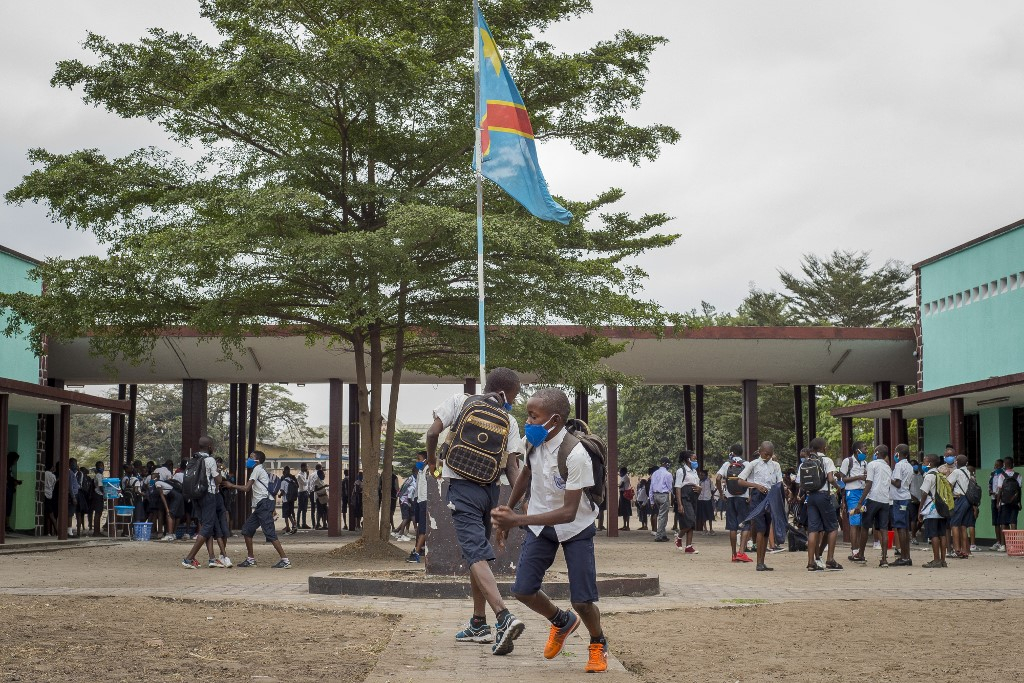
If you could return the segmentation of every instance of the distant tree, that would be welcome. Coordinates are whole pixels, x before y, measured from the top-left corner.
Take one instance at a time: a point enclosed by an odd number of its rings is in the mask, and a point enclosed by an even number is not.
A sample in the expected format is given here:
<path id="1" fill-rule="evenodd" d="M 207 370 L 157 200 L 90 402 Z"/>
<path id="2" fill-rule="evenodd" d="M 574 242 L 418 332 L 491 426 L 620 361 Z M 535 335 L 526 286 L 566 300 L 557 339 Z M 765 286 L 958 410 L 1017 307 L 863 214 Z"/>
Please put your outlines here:
<path id="1" fill-rule="evenodd" d="M 781 270 L 779 276 L 785 291 L 781 295 L 788 304 L 796 323 L 806 325 L 826 325 L 844 327 L 890 327 L 908 325 L 913 322 L 913 309 L 908 301 L 911 296 L 911 270 L 901 261 L 889 260 L 880 268 L 872 270 L 869 261 L 869 252 L 853 252 L 836 250 L 826 260 L 810 253 L 804 256 L 800 268 L 802 276 Z"/>
<path id="2" fill-rule="evenodd" d="M 679 450 L 686 448 L 685 432 L 683 386 L 656 385 L 627 387 L 621 392 L 619 426 L 619 464 L 628 468 L 632 473 L 645 474 L 650 466 L 657 465 L 661 458 L 667 456 L 674 461 Z"/>
<path id="3" fill-rule="evenodd" d="M 735 323 L 739 325 L 760 326 L 789 326 L 798 324 L 798 320 L 785 296 L 773 291 L 764 291 L 751 284 L 751 288 L 747 296 L 736 310 Z"/>
<path id="4" fill-rule="evenodd" d="M 417 453 L 425 449 L 425 443 L 421 434 L 408 430 L 400 429 L 395 431 L 394 460 L 394 472 L 403 479 L 409 475 L 417 459 Z"/>

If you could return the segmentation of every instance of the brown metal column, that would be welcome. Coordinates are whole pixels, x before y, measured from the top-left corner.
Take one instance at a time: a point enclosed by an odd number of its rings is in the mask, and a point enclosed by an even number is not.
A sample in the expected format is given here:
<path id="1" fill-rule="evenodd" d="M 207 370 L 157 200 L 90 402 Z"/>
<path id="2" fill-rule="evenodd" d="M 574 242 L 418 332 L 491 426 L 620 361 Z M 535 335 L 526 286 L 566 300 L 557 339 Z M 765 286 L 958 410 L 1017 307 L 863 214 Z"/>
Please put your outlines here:
<path id="1" fill-rule="evenodd" d="M 816 385 L 807 385 L 807 422 L 808 442 L 817 437 L 817 422 Z"/>
<path id="2" fill-rule="evenodd" d="M 250 451 L 256 450 L 258 443 L 258 426 L 259 404 L 259 384 L 251 384 L 249 414 L 249 429 L 248 442 Z"/>
<path id="3" fill-rule="evenodd" d="M 355 480 L 359 470 L 360 460 L 360 446 L 361 442 L 360 433 L 359 406 L 359 384 L 349 383 L 349 456 L 348 479 L 348 492 L 351 510 L 351 503 Z M 349 527 L 351 530 L 351 514 L 349 520 Z"/>
<path id="4" fill-rule="evenodd" d="M 889 449 L 891 453 L 894 445 L 891 443 L 890 422 L 888 418 L 875 420 L 874 438 L 875 446 L 885 444 Z M 891 382 L 874 382 L 874 397 L 876 401 L 885 400 L 891 398 Z"/>
<path id="5" fill-rule="evenodd" d="M 329 379 L 329 386 L 328 470 L 327 474 L 328 490 L 328 536 L 333 537 L 341 535 L 340 517 L 343 473 L 342 460 L 342 446 L 344 415 L 343 411 L 344 385 L 340 379 Z"/>
<path id="6" fill-rule="evenodd" d="M 471 395 L 475 395 L 477 392 L 477 378 L 465 378 L 464 383 L 464 393 Z"/>
<path id="7" fill-rule="evenodd" d="M 798 452 L 805 447 L 803 410 L 803 399 L 801 385 L 796 385 L 793 387 L 794 399 L 794 427 L 796 438 L 796 447 Z"/>
<path id="8" fill-rule="evenodd" d="M 700 466 L 704 467 L 705 450 L 704 433 L 704 385 L 696 385 L 695 398 L 695 450 L 698 456 Z"/>
<path id="9" fill-rule="evenodd" d="M 896 445 L 904 442 L 901 438 L 901 433 L 904 422 L 901 409 L 890 409 L 890 418 L 890 456 L 894 451 Z"/>
<path id="10" fill-rule="evenodd" d="M 235 484 L 242 485 L 246 482 L 244 461 L 239 457 L 237 433 L 238 389 L 237 383 L 229 383 L 228 433 L 227 457 L 229 469 L 235 478 Z M 244 507 L 244 496 L 236 493 L 232 513 L 234 524 L 233 528 L 239 528 L 246 517 Z"/>
<path id="11" fill-rule="evenodd" d="M 129 387 L 129 392 L 130 410 L 128 416 L 127 426 L 126 451 L 126 461 L 130 464 L 134 462 L 135 458 L 135 449 L 137 418 L 138 384 L 131 384 Z"/>
<path id="12" fill-rule="evenodd" d="M 9 465 L 8 460 L 9 445 L 8 441 L 9 425 L 9 394 L 0 394 L 0 510 L 6 511 L 8 469 Z M 5 517 L 4 524 L 0 525 L 0 544 L 5 543 L 6 525 L 7 521 Z"/>
<path id="13" fill-rule="evenodd" d="M 589 424 L 589 395 L 587 389 L 583 388 L 584 389 L 577 389 L 575 393 L 575 417 L 580 420 Z"/>
<path id="14" fill-rule="evenodd" d="M 607 469 L 608 485 L 607 508 L 608 515 L 607 532 L 607 537 L 618 537 L 618 484 L 619 472 L 618 457 L 617 384 L 608 384 L 606 388 L 607 434 L 608 440 L 608 464 Z"/>
<path id="15" fill-rule="evenodd" d="M 744 451 L 749 461 L 758 447 L 758 427 L 757 380 L 743 380 L 742 385 L 742 430 Z"/>
<path id="16" fill-rule="evenodd" d="M 684 415 L 685 425 L 685 443 L 688 450 L 694 450 L 694 438 L 693 413 L 692 406 L 691 389 L 690 385 L 684 385 L 683 390 Z"/>
<path id="17" fill-rule="evenodd" d="M 853 419 L 849 417 L 843 417 L 841 420 L 841 443 L 840 460 L 846 457 L 852 452 L 853 434 Z"/>
<path id="18" fill-rule="evenodd" d="M 70 428 L 71 410 L 69 405 L 62 405 L 59 422 L 59 474 L 58 527 L 57 532 L 58 540 L 68 540 L 69 514 L 68 504 L 70 492 L 70 471 L 69 467 L 70 453 Z"/>
<path id="19" fill-rule="evenodd" d="M 960 397 L 950 399 L 950 442 L 953 446 L 956 454 L 960 454 L 964 453 L 965 437 L 964 398 Z"/>
<path id="20" fill-rule="evenodd" d="M 116 413 L 110 413 L 111 425 L 110 462 L 110 476 L 120 478 L 121 463 L 123 459 L 122 447 L 123 441 L 124 415 Z"/>
<path id="21" fill-rule="evenodd" d="M 207 427 L 207 395 L 208 385 L 206 381 L 201 379 L 184 379 L 183 384 L 182 413 L 182 433 L 181 458 L 190 458 L 192 451 L 196 448 L 199 437 L 205 434 Z"/>

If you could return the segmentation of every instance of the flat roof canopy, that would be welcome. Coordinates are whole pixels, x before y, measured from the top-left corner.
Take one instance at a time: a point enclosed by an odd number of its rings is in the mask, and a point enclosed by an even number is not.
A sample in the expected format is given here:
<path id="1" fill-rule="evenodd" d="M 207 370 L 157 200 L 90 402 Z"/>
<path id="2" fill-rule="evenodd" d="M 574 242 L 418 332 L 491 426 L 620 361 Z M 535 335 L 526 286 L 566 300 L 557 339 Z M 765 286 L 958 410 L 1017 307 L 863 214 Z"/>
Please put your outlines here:
<path id="1" fill-rule="evenodd" d="M 751 379 L 763 384 L 869 384 L 881 380 L 903 385 L 916 383 L 915 337 L 912 328 L 750 327 L 707 327 L 680 333 L 667 332 L 661 340 L 647 330 L 632 328 L 599 328 L 598 333 L 627 344 L 625 350 L 606 361 L 612 369 L 642 378 L 646 384 L 736 385 Z M 113 375 L 106 359 L 90 355 L 88 337 L 49 345 L 48 367 L 50 376 L 71 384 L 146 383 L 175 383 L 187 378 L 202 379 L 218 383 L 319 383 L 334 379 L 355 382 L 354 355 L 349 350 L 319 342 L 307 347 L 306 338 L 269 327 L 266 335 L 246 338 L 243 352 L 226 359 L 219 338 L 206 338 L 188 329 L 170 331 L 158 340 L 149 362 L 136 366 L 121 362 L 113 363 Z M 463 383 L 463 377 L 438 377 L 404 372 L 403 384 Z M 547 329 L 565 337 L 594 331 L 574 326 L 558 326 Z"/>
<path id="2" fill-rule="evenodd" d="M 4 378 L 0 378 L 0 394 L 9 394 L 9 410 L 28 413 L 43 414 L 60 414 L 62 404 L 70 406 L 71 414 L 92 414 L 111 413 L 128 414 L 130 410 L 130 402 L 104 398 L 62 389 Z"/>
<path id="3" fill-rule="evenodd" d="M 1024 373 L 1017 374 L 995 377 L 984 380 L 853 406 L 832 409 L 832 415 L 838 417 L 873 418 L 889 419 L 891 410 L 900 409 L 904 419 L 913 419 L 950 414 L 950 398 L 962 398 L 964 402 L 964 413 L 971 413 L 990 407 L 1024 407 Z"/>

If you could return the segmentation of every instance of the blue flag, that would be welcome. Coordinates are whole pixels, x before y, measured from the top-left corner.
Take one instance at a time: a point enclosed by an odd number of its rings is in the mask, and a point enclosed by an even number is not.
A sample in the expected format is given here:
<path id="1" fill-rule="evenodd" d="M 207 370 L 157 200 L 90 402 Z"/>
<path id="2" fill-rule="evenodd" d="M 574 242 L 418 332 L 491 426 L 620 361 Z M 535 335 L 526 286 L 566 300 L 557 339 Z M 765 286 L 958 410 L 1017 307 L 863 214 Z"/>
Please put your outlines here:
<path id="1" fill-rule="evenodd" d="M 552 198 L 539 165 L 532 127 L 525 106 L 516 86 L 503 62 L 482 13 L 477 9 L 480 86 L 480 107 L 476 114 L 481 133 L 482 174 L 500 187 L 536 217 L 567 224 L 573 215 Z"/>

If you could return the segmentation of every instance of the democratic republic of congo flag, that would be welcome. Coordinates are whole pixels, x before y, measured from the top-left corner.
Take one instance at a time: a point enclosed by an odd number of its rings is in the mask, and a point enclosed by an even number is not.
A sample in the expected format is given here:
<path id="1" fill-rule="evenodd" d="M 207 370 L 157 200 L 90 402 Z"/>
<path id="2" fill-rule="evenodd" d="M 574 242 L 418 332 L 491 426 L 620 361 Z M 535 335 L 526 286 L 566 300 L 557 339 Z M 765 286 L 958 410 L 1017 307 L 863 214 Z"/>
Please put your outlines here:
<path id="1" fill-rule="evenodd" d="M 495 183 L 538 218 L 568 224 L 573 215 L 552 199 L 538 162 L 532 127 L 525 106 L 517 88 L 502 60 L 482 13 L 477 9 L 480 86 L 480 109 L 476 113 L 481 132 L 482 175 Z"/>

